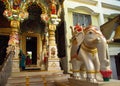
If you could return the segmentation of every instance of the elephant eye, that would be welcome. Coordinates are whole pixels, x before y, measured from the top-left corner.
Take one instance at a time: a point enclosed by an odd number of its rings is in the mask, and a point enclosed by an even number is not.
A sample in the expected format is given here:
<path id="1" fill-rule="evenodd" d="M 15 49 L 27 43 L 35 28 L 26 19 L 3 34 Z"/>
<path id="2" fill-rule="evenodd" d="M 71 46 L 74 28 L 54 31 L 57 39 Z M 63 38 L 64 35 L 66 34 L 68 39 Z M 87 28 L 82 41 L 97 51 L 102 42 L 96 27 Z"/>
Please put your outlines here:
<path id="1" fill-rule="evenodd" d="M 92 34 L 92 32 L 89 32 L 89 34 Z"/>

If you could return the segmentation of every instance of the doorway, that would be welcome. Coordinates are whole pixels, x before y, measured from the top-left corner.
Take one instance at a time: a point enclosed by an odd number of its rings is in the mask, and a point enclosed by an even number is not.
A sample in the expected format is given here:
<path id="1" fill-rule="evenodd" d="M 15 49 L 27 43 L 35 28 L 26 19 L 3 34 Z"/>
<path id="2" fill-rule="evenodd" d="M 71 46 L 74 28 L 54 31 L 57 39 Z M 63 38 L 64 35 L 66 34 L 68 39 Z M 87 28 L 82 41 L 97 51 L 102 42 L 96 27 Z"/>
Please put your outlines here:
<path id="1" fill-rule="evenodd" d="M 30 65 L 36 65 L 37 63 L 37 37 L 27 36 L 26 39 L 26 52 L 30 59 Z"/>
<path id="2" fill-rule="evenodd" d="M 38 67 L 40 63 L 39 64 L 40 60 L 39 57 L 40 59 L 40 52 L 42 51 L 42 47 L 40 46 L 42 46 L 41 35 L 38 33 L 23 33 L 21 36 L 22 41 L 21 39 L 20 44 L 20 45 L 23 52 L 23 54 L 24 52 L 26 56 L 28 51 L 29 54 L 31 54 L 31 65 L 30 66 Z"/>
<path id="3" fill-rule="evenodd" d="M 4 62 L 5 57 L 6 59 L 6 49 L 8 46 L 9 36 L 7 35 L 0 35 L 0 64 L 1 66 Z"/>

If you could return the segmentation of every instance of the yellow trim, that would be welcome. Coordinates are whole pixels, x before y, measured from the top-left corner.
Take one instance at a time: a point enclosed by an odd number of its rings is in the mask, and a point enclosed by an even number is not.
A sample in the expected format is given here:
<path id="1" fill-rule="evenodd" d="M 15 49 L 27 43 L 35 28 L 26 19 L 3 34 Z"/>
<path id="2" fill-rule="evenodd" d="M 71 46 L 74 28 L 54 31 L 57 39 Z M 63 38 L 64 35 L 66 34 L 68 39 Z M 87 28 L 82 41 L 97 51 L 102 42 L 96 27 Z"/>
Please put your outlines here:
<path id="1" fill-rule="evenodd" d="M 81 48 L 90 53 L 92 53 L 93 57 L 94 55 L 94 54 L 98 52 L 97 49 L 98 48 L 92 48 L 87 46 L 83 43 L 81 46 Z"/>
<path id="2" fill-rule="evenodd" d="M 94 73 L 101 73 L 99 71 L 91 70 L 92 71 L 80 70 L 69 70 L 73 72 L 73 73 L 80 72 L 85 72 L 89 74 Z"/>
<path id="3" fill-rule="evenodd" d="M 87 71 L 88 74 L 97 73 L 99 73 L 99 71 L 91 70 L 92 71 Z"/>
<path id="4" fill-rule="evenodd" d="M 30 82 L 29 84 L 29 79 L 30 79 L 27 75 L 26 77 L 26 86 L 29 86 Z"/>
<path id="5" fill-rule="evenodd" d="M 100 73 L 100 71 L 96 71 L 96 73 Z"/>
<path id="6" fill-rule="evenodd" d="M 95 73 L 96 73 L 95 70 L 90 70 L 92 71 L 87 71 L 88 74 Z"/>
<path id="7" fill-rule="evenodd" d="M 76 72 L 80 72 L 80 70 L 70 70 L 75 73 Z"/>
<path id="8" fill-rule="evenodd" d="M 86 70 L 80 70 L 80 72 L 86 72 Z"/>

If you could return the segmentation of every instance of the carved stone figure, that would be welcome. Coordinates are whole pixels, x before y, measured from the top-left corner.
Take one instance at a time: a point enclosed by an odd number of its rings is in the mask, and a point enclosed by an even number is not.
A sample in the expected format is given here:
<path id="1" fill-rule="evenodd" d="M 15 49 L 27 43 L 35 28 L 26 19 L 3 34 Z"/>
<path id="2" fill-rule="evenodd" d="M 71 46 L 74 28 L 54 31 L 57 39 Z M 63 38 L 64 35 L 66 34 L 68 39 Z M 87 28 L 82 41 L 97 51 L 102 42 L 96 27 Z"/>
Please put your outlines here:
<path id="1" fill-rule="evenodd" d="M 82 30 L 78 31 L 78 30 L 74 33 L 72 39 L 71 56 L 72 69 L 74 78 L 80 79 L 84 79 L 83 78 L 91 82 L 93 82 L 97 81 L 96 74 L 100 72 L 101 71 L 105 71 L 110 70 L 109 57 L 107 56 L 109 56 L 107 52 L 107 44 L 106 40 L 99 29 L 98 28 L 98 27 L 93 26 L 89 26 L 84 29 L 82 27 Z M 85 71 L 87 75 L 86 77 L 83 72 L 84 71 Z"/>

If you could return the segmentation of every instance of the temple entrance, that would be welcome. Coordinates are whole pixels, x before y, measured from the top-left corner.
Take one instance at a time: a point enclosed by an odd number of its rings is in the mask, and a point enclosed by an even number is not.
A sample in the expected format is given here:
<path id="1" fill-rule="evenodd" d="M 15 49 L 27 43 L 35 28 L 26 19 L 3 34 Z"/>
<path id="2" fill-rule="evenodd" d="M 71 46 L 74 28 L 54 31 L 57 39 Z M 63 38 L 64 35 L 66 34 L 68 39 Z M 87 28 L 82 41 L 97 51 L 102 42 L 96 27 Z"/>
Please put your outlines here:
<path id="1" fill-rule="evenodd" d="M 26 56 L 26 67 L 30 66 L 31 67 L 35 66 L 33 67 L 39 67 L 39 65 L 40 59 L 37 58 L 40 58 L 40 53 L 42 48 L 41 45 L 42 47 L 41 43 L 42 45 L 41 36 L 39 33 L 23 33 L 22 35 L 22 39 L 20 43 L 21 43 L 22 47 L 21 48 L 23 52 Z"/>
<path id="2" fill-rule="evenodd" d="M 26 39 L 26 50 L 27 56 L 26 61 L 26 65 L 36 65 L 37 63 L 37 37 L 35 37 L 27 36 Z M 27 62 L 27 60 L 28 60 L 28 61 Z"/>
<path id="3" fill-rule="evenodd" d="M 9 37 L 8 35 L 0 35 L 0 65 L 2 65 L 4 61 L 4 60 L 6 57 L 6 49 L 8 45 Z"/>

